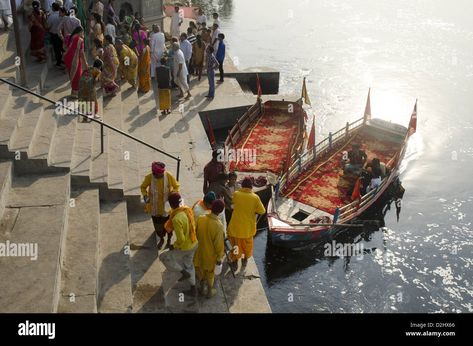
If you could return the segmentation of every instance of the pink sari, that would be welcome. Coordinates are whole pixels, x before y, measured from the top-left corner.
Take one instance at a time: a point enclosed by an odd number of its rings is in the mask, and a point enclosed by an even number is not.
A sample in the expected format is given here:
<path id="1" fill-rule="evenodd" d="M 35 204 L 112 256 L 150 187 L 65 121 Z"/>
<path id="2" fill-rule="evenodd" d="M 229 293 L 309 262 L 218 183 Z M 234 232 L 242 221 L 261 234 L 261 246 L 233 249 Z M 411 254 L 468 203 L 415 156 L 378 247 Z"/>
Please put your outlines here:
<path id="1" fill-rule="evenodd" d="M 72 89 L 71 96 L 77 97 L 79 90 L 79 84 L 80 78 L 83 72 L 82 60 L 81 58 L 84 53 L 84 40 L 77 34 L 72 38 L 69 46 L 66 52 L 63 57 L 65 65 L 69 74 Z"/>

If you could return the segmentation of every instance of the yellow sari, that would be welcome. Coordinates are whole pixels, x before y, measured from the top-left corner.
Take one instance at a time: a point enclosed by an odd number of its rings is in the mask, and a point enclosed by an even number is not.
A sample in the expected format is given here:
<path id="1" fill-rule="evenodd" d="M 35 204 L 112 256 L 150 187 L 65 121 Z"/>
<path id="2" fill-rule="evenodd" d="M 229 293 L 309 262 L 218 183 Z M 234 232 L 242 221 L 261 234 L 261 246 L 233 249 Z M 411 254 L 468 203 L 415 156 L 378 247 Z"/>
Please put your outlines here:
<path id="1" fill-rule="evenodd" d="M 127 46 L 123 45 L 119 53 L 120 66 L 119 67 L 119 75 L 125 78 L 129 84 L 136 88 L 136 82 L 138 67 L 138 60 L 137 56 L 133 50 Z"/>
<path id="2" fill-rule="evenodd" d="M 138 73 L 139 87 L 139 91 L 146 93 L 151 89 L 151 58 L 150 49 L 148 45 L 146 45 L 143 50 L 141 55 L 139 59 Z"/>

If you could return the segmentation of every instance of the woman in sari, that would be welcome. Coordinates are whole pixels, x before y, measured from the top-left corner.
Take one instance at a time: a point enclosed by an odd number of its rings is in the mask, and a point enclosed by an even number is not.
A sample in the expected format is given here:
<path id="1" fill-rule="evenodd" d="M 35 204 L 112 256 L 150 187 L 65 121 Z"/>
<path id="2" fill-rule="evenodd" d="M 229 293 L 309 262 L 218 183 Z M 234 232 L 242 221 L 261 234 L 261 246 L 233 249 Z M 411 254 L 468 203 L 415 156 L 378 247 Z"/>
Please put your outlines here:
<path id="1" fill-rule="evenodd" d="M 193 49 L 192 64 L 194 66 L 196 75 L 198 76 L 198 81 L 200 81 L 202 76 L 202 72 L 204 64 L 205 49 L 205 45 L 200 34 L 196 36 L 196 41 L 193 45 Z"/>
<path id="2" fill-rule="evenodd" d="M 90 23 L 90 34 L 91 42 L 95 42 L 95 39 L 99 41 L 103 44 L 104 39 L 103 34 L 105 31 L 105 26 L 102 21 L 102 17 L 96 13 L 92 13 L 93 18 Z M 94 60 L 97 55 L 97 52 L 94 44 L 92 44 L 92 58 L 94 58 Z"/>
<path id="3" fill-rule="evenodd" d="M 101 81 L 102 87 L 104 91 L 104 96 L 115 96 L 119 89 L 119 87 L 115 80 L 117 76 L 117 71 L 120 63 L 118 57 L 117 52 L 113 44 L 113 38 L 108 35 L 105 38 L 105 44 L 103 56 L 103 60 L 104 64 L 103 69 L 101 76 Z"/>
<path id="4" fill-rule="evenodd" d="M 141 53 L 139 57 L 138 74 L 139 86 L 138 90 L 146 94 L 151 88 L 151 57 L 149 43 L 149 41 L 146 37 L 144 40 L 144 48 Z"/>
<path id="5" fill-rule="evenodd" d="M 136 82 L 138 66 L 138 60 L 137 56 L 133 50 L 129 47 L 124 44 L 120 39 L 116 39 L 116 46 L 119 58 L 120 63 L 119 70 L 119 77 L 126 79 L 128 83 L 132 85 L 132 87 L 136 88 Z"/>
<path id="6" fill-rule="evenodd" d="M 45 62 L 46 60 L 45 40 L 46 28 L 46 17 L 44 13 L 40 8 L 40 2 L 36 0 L 32 2 L 33 12 L 28 16 L 29 24 L 29 30 L 31 34 L 31 41 L 30 46 L 31 54 L 36 58 L 38 62 Z"/>
<path id="7" fill-rule="evenodd" d="M 71 89 L 72 87 L 71 97 L 76 98 L 78 97 L 79 89 L 79 81 L 84 69 L 88 69 L 84 48 L 84 31 L 82 27 L 78 27 L 72 32 L 70 40 L 70 44 L 67 50 L 63 56 L 64 63 L 69 74 L 71 82 Z"/>
<path id="8" fill-rule="evenodd" d="M 134 48 L 137 55 L 139 57 L 141 56 L 145 45 L 144 41 L 147 39 L 147 35 L 145 31 L 141 30 L 141 26 L 138 22 L 134 25 L 134 29 L 132 34 L 132 38 L 134 42 Z"/>

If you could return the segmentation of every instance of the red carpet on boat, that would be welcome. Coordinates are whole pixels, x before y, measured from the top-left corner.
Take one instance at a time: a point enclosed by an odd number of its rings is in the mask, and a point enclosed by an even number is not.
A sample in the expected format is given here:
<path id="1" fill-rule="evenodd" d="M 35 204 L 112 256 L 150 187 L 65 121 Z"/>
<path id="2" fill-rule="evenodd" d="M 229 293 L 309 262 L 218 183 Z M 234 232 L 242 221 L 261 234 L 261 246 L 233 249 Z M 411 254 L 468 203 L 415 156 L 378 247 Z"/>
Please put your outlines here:
<path id="1" fill-rule="evenodd" d="M 242 138 L 235 146 L 236 149 L 243 149 L 256 150 L 256 160 L 254 164 L 250 162 L 232 162 L 230 166 L 231 170 L 252 172 L 267 171 L 277 174 L 282 173 L 289 148 L 288 147 L 291 139 L 297 136 L 299 129 L 299 120 L 296 112 L 292 113 L 285 112 L 279 109 L 270 108 L 266 108 L 263 115 L 256 124 L 251 124 L 247 135 Z"/>
<path id="2" fill-rule="evenodd" d="M 313 171 L 320 163 L 309 168 L 305 174 L 296 179 L 285 189 L 286 193 L 292 191 L 300 181 L 306 180 L 302 183 L 287 197 L 329 213 L 334 214 L 336 208 L 351 202 L 351 192 L 353 181 L 348 181 L 342 177 L 343 171 L 341 163 L 343 152 L 351 150 L 351 143 L 359 143 L 368 156 L 368 162 L 377 157 L 382 162 L 387 164 L 400 148 L 391 142 L 384 142 L 371 137 L 357 135 L 349 144 L 338 152 L 336 156 L 329 161 L 323 164 L 317 171 Z"/>

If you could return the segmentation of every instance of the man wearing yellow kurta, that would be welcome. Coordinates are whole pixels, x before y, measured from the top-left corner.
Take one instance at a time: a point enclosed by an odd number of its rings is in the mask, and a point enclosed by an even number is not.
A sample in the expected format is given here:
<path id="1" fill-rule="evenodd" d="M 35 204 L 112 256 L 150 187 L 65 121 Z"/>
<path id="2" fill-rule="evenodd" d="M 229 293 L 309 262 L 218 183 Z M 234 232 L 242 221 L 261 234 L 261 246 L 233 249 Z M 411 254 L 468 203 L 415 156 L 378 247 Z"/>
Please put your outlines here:
<path id="1" fill-rule="evenodd" d="M 233 214 L 227 230 L 228 237 L 233 248 L 231 255 L 232 263 L 229 264 L 236 270 L 237 268 L 237 263 L 240 258 L 244 256 L 242 263 L 244 267 L 247 263 L 247 259 L 253 256 L 253 238 L 256 233 L 256 214 L 263 215 L 266 211 L 259 197 L 252 190 L 253 185 L 250 178 L 245 178 L 242 183 L 242 188 L 234 193 L 233 200 Z"/>
<path id="2" fill-rule="evenodd" d="M 120 39 L 116 39 L 116 46 L 120 63 L 118 73 L 119 78 L 124 77 L 126 81 L 134 87 L 136 87 L 136 83 L 138 68 L 138 58 L 135 52 L 129 47 L 123 43 Z"/>
<path id="3" fill-rule="evenodd" d="M 202 294 L 210 298 L 216 295 L 217 289 L 213 288 L 215 273 L 215 266 L 221 264 L 224 253 L 224 229 L 218 215 L 222 215 L 225 207 L 223 200 L 215 200 L 212 204 L 211 213 L 199 217 L 197 224 L 197 237 L 199 245 L 194 258 L 194 265 L 196 269 L 197 276 L 200 282 L 200 289 Z"/>
<path id="4" fill-rule="evenodd" d="M 170 247 L 169 251 L 162 253 L 159 257 L 166 268 L 171 271 L 179 271 L 182 275 L 179 281 L 188 280 L 191 286 L 190 290 L 184 293 L 192 296 L 196 296 L 197 292 L 196 288 L 195 269 L 193 262 L 194 255 L 198 247 L 198 243 L 196 235 L 196 227 L 192 211 L 189 207 L 182 205 L 182 199 L 179 193 L 171 193 L 168 198 L 169 203 L 172 209 L 169 220 L 166 222 L 165 227 L 168 232 L 174 232 L 177 240 Z"/>
<path id="5" fill-rule="evenodd" d="M 164 225 L 169 218 L 165 205 L 168 199 L 169 194 L 173 192 L 179 192 L 180 185 L 171 173 L 167 172 L 165 169 L 165 164 L 160 162 L 152 162 L 152 172 L 146 176 L 141 186 L 141 192 L 145 202 L 145 212 L 151 215 L 157 238 L 158 246 L 159 251 L 164 243 L 164 239 L 167 234 L 167 246 L 168 248 L 171 242 L 172 234 L 168 234 L 165 230 Z"/>

